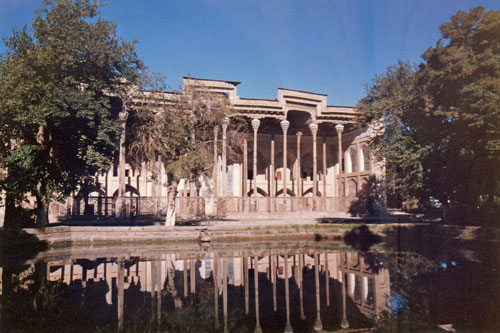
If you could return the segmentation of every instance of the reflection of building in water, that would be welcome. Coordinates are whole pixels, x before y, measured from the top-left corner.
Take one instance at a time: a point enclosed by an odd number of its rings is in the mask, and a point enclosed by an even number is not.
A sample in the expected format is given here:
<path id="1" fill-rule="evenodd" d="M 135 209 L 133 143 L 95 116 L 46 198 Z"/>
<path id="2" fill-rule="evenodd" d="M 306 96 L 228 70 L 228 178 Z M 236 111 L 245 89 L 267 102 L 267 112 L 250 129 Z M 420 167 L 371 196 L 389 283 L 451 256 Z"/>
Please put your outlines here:
<path id="1" fill-rule="evenodd" d="M 347 290 L 347 294 L 359 310 L 361 314 L 374 321 L 380 310 L 390 310 L 390 287 L 389 272 L 387 268 L 379 267 L 372 267 L 372 264 L 366 260 L 363 256 L 355 252 L 343 252 L 339 254 L 339 272 L 338 279 Z"/>
<path id="2" fill-rule="evenodd" d="M 106 303 L 117 307 L 119 327 L 123 324 L 124 291 L 133 286 L 142 292 L 150 293 L 157 307 L 161 306 L 163 297 L 169 293 L 180 299 L 182 291 L 185 298 L 198 292 L 207 286 L 214 287 L 214 309 L 217 327 L 219 322 L 219 305 L 222 305 L 224 327 L 228 329 L 228 284 L 234 287 L 232 296 L 241 295 L 242 309 L 244 302 L 245 314 L 251 314 L 250 303 L 255 305 L 256 320 L 271 312 L 270 308 L 259 308 L 260 305 L 273 301 L 273 311 L 286 308 L 286 331 L 292 331 L 290 313 L 300 313 L 299 319 L 304 320 L 306 312 L 310 313 L 314 309 L 314 329 L 321 329 L 327 319 L 319 310 L 332 306 L 337 308 L 342 315 L 341 327 L 349 327 L 350 318 L 372 323 L 381 310 L 389 311 L 390 285 L 389 272 L 380 262 L 357 252 L 322 252 L 310 250 L 296 253 L 267 253 L 259 252 L 259 256 L 248 253 L 235 257 L 229 257 L 213 253 L 198 253 L 178 255 L 170 254 L 159 255 L 152 259 L 132 258 L 113 258 L 92 260 L 82 259 L 55 261 L 47 263 L 46 278 L 51 281 L 62 280 L 65 284 L 80 283 L 85 288 L 89 282 L 105 282 L 108 288 L 105 295 Z M 304 304 L 306 296 L 316 305 Z M 258 284 L 258 279 L 266 279 L 270 282 Z M 235 292 L 235 287 L 242 287 L 241 292 Z M 157 308 L 159 318 L 161 313 Z M 176 308 L 180 303 L 176 301 Z M 251 300 L 252 293 L 255 299 Z"/>

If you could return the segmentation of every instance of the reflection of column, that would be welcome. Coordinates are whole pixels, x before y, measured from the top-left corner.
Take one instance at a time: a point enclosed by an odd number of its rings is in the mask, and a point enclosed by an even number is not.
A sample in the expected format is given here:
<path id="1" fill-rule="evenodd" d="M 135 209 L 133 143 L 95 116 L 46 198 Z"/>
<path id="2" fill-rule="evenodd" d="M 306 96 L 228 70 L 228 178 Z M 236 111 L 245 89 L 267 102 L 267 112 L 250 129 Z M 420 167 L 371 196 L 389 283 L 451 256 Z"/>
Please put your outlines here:
<path id="1" fill-rule="evenodd" d="M 106 303 L 109 305 L 113 304 L 112 303 L 112 290 L 113 288 L 111 271 L 112 263 L 105 263 L 105 279 L 108 286 L 108 290 L 106 294 Z"/>
<path id="2" fill-rule="evenodd" d="M 242 167 L 243 173 L 243 184 L 242 188 L 243 190 L 242 197 L 246 197 L 248 192 L 247 186 L 248 174 L 248 145 L 246 137 L 243 141 L 243 169 Z"/>
<path id="3" fill-rule="evenodd" d="M 153 272 L 155 284 L 153 286 L 153 292 L 156 305 L 156 316 L 157 326 L 158 328 L 160 323 L 161 317 L 161 271 L 160 273 L 161 266 L 160 268 L 161 263 L 158 259 L 151 262 L 153 262 Z"/>
<path id="4" fill-rule="evenodd" d="M 325 253 L 325 280 L 326 298 L 326 305 L 328 306 L 330 305 L 330 301 L 329 284 L 329 277 L 328 258 L 328 253 Z"/>
<path id="5" fill-rule="evenodd" d="M 68 285 L 70 284 L 71 264 L 65 264 L 64 267 L 64 283 Z"/>
<path id="6" fill-rule="evenodd" d="M 320 294 L 319 273 L 319 257 L 317 253 L 315 253 L 314 256 L 314 260 L 315 280 L 316 302 L 316 308 L 317 314 L 316 321 L 314 325 L 314 329 L 317 331 L 321 331 L 323 327 L 322 324 L 320 314 Z"/>
<path id="7" fill-rule="evenodd" d="M 283 197 L 287 197 L 287 131 L 289 127 L 289 121 L 285 119 L 280 122 L 281 127 L 283 131 Z"/>
<path id="8" fill-rule="evenodd" d="M 123 330 L 123 321 L 124 299 L 124 263 L 120 261 L 118 264 L 118 268 L 117 287 L 118 291 L 117 298 L 117 306 L 118 326 L 118 330 L 121 331 Z"/>
<path id="9" fill-rule="evenodd" d="M 286 324 L 284 332 L 293 332 L 293 330 L 291 326 L 290 319 L 289 290 L 289 280 L 288 273 L 289 275 L 288 260 L 288 254 L 285 254 L 284 259 L 284 263 L 285 269 L 284 274 L 285 272 L 285 288 L 286 308 Z"/>
<path id="10" fill-rule="evenodd" d="M 258 256 L 254 256 L 254 279 L 255 299 L 256 323 L 255 332 L 262 332 L 262 330 L 260 326 L 259 311 L 259 294 L 258 267 Z"/>
<path id="11" fill-rule="evenodd" d="M 296 178 L 297 182 L 297 197 L 302 197 L 302 187 L 301 166 L 301 142 L 302 132 L 297 132 L 297 174 Z"/>
<path id="12" fill-rule="evenodd" d="M 195 294 L 196 288 L 196 267 L 195 269 L 196 263 L 196 259 L 191 259 L 190 262 L 190 277 L 191 293 L 194 294 Z"/>
<path id="13" fill-rule="evenodd" d="M 218 168 L 218 135 L 219 127 L 215 125 L 214 132 L 214 146 L 213 148 L 214 152 L 213 161 L 214 165 L 213 174 L 213 191 L 214 197 L 218 197 Z"/>
<path id="14" fill-rule="evenodd" d="M 147 291 L 152 292 L 154 288 L 154 282 L 153 267 L 153 263 L 152 261 L 148 261 L 146 266 L 147 268 L 147 277 L 148 275 L 147 284 Z"/>
<path id="15" fill-rule="evenodd" d="M 249 276 L 248 269 L 249 271 L 248 264 L 248 259 L 247 257 L 243 257 L 244 277 L 244 283 L 245 303 L 245 314 L 247 314 L 248 316 L 249 310 Z"/>
<path id="16" fill-rule="evenodd" d="M 218 329 L 219 327 L 218 305 L 218 298 L 219 300 L 218 293 L 218 282 L 219 284 L 218 275 L 218 259 L 214 254 L 213 263 L 213 272 L 212 270 L 213 276 L 213 281 L 214 295 L 214 299 L 215 315 L 214 313 L 215 319 L 215 328 Z"/>
<path id="17" fill-rule="evenodd" d="M 254 132 L 253 145 L 253 192 L 252 196 L 255 197 L 257 196 L 257 132 L 260 124 L 260 120 L 258 118 L 254 118 L 251 123 Z"/>
<path id="18" fill-rule="evenodd" d="M 162 291 L 163 283 L 162 285 L 163 280 L 161 278 L 161 274 L 160 269 L 161 271 L 160 262 L 156 260 L 157 265 L 156 269 L 157 279 L 157 324 L 159 328 L 159 326 L 161 322 L 161 305 L 162 307 L 161 300 Z"/>
<path id="19" fill-rule="evenodd" d="M 337 193 L 338 197 L 339 197 L 343 196 L 342 189 L 342 133 L 345 127 L 341 124 L 337 124 L 335 127 L 338 135 L 338 158 L 339 168 L 337 188 Z"/>
<path id="20" fill-rule="evenodd" d="M 188 267 L 187 268 L 188 261 L 184 259 L 183 262 L 183 279 L 184 293 L 184 297 L 187 298 L 188 296 L 188 271 L 187 273 Z"/>
<path id="21" fill-rule="evenodd" d="M 299 278 L 300 282 L 299 286 L 300 306 L 300 318 L 303 320 L 307 319 L 306 318 L 304 313 L 303 300 L 303 272 L 304 260 L 304 256 L 305 255 L 301 254 L 299 256 Z"/>
<path id="22" fill-rule="evenodd" d="M 345 329 L 349 328 L 349 323 L 347 318 L 346 309 L 346 292 L 347 282 L 346 284 L 347 275 L 342 271 L 341 270 L 342 278 L 342 282 L 341 286 L 342 290 L 342 309 L 343 313 L 342 314 L 341 326 L 344 330 Z"/>
<path id="23" fill-rule="evenodd" d="M 311 123 L 309 126 L 313 139 L 313 197 L 317 196 L 317 189 L 318 184 L 317 179 L 317 143 L 316 138 L 318 127 L 319 126 L 315 123 Z"/>
<path id="24" fill-rule="evenodd" d="M 275 181 L 276 183 L 275 172 L 275 145 L 274 134 L 271 139 L 271 156 L 270 175 L 269 173 L 271 189 L 270 190 L 270 195 L 271 197 L 275 197 L 276 186 Z"/>
<path id="25" fill-rule="evenodd" d="M 87 269 L 86 267 L 82 267 L 81 276 L 82 276 L 81 281 L 82 279 L 82 286 L 85 287 L 86 287 L 87 283 Z"/>
<path id="26" fill-rule="evenodd" d="M 277 310 L 277 294 L 276 290 L 277 280 L 277 264 L 278 258 L 277 256 L 273 256 L 272 265 L 272 274 L 273 294 L 273 309 L 275 313 Z"/>
<path id="27" fill-rule="evenodd" d="M 223 261 L 223 302 L 224 322 L 224 332 L 228 331 L 228 297 L 227 293 L 228 267 L 228 262 L 227 258 L 224 258 Z"/>
<path id="28" fill-rule="evenodd" d="M 222 191 L 221 195 L 224 197 L 227 196 L 227 128 L 229 124 L 229 118 L 225 117 L 222 123 L 222 130 L 223 128 L 222 137 Z"/>

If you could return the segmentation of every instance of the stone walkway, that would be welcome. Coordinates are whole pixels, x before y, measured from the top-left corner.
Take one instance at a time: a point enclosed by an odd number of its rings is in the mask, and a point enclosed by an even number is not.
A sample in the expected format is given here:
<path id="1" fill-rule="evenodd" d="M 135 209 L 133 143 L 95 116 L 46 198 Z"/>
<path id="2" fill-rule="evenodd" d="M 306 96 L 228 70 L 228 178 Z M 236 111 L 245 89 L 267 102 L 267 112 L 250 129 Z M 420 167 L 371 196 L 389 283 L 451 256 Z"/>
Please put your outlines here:
<path id="1" fill-rule="evenodd" d="M 352 217 L 350 214 L 341 212 L 311 212 L 301 213 L 295 212 L 293 213 L 250 213 L 228 214 L 224 217 L 220 217 L 193 219 L 188 220 L 184 219 L 178 219 L 175 227 L 185 227 L 189 226 L 226 227 L 274 226 L 291 225 L 311 225 L 323 223 L 370 223 L 413 222 L 416 216 L 409 214 L 395 214 L 373 217 Z M 132 226 L 130 218 L 119 219 L 109 218 L 100 220 L 94 219 L 69 219 L 57 224 L 59 225 L 76 226 Z M 148 219 L 138 218 L 134 220 L 134 226 L 154 226 L 159 227 L 163 226 L 164 221 L 159 219 Z"/>

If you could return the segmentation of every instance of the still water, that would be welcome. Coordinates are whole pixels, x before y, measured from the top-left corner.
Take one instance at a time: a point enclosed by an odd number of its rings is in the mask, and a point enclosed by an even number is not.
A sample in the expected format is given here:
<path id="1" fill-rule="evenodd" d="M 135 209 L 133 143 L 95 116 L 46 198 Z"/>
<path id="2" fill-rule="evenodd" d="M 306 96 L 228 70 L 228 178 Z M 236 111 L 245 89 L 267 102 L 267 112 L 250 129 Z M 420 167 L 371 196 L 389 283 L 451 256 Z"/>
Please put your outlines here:
<path id="1" fill-rule="evenodd" d="M 468 331 L 500 331 L 500 288 L 498 244 L 426 242 L 408 246 L 381 244 L 361 249 L 341 242 L 315 241 L 295 241 L 290 242 L 258 242 L 219 244 L 176 244 L 54 249 L 33 254 L 31 258 L 18 258 L 2 265 L 1 306 L 2 331 L 37 331 L 58 332 L 93 331 L 246 332 L 303 332 L 371 329 L 376 328 L 380 331 L 404 331 L 439 330 L 439 326 Z"/>

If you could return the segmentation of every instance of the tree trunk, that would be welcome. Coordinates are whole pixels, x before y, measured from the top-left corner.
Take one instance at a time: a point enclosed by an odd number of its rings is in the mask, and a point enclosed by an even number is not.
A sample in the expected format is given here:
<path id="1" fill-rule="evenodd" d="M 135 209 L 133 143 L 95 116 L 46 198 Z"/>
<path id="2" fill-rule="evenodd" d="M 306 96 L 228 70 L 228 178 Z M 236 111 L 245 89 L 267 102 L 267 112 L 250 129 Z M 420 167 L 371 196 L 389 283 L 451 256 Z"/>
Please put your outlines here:
<path id="1" fill-rule="evenodd" d="M 92 215 L 94 211 L 90 209 L 89 202 L 89 194 L 87 191 L 84 195 L 84 214 L 85 216 Z"/>
<path id="2" fill-rule="evenodd" d="M 36 214 L 37 212 L 36 223 L 37 227 L 45 227 L 49 225 L 49 218 L 48 220 L 50 200 L 49 196 L 45 195 L 43 196 L 37 196 L 37 205 Z"/>
<path id="3" fill-rule="evenodd" d="M 175 203 L 177 192 L 177 180 L 173 180 L 171 184 L 168 189 L 168 190 L 167 213 L 165 226 L 167 226 L 171 227 L 175 226 L 176 214 L 175 207 Z"/>
<path id="4" fill-rule="evenodd" d="M 6 193 L 5 200 L 5 204 L 4 221 L 3 225 L 4 229 L 17 229 L 20 227 L 18 223 L 22 221 L 18 221 L 19 217 L 19 210 L 16 206 L 16 204 L 14 196 L 7 194 Z"/>
<path id="5" fill-rule="evenodd" d="M 174 256 L 169 254 L 167 259 L 166 261 L 168 280 L 168 284 L 166 288 L 167 292 L 167 293 L 171 294 L 173 301 L 174 299 L 174 303 L 175 309 L 177 309 L 182 308 L 183 304 L 182 299 L 178 296 L 178 292 L 175 285 L 175 266 L 174 264 L 175 260 Z"/>

